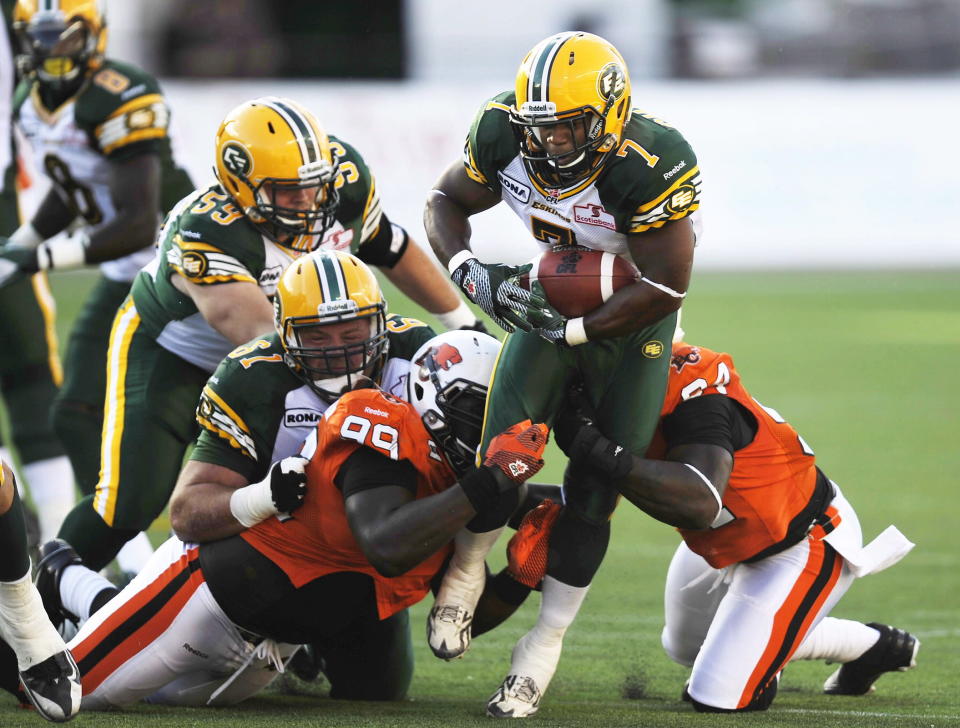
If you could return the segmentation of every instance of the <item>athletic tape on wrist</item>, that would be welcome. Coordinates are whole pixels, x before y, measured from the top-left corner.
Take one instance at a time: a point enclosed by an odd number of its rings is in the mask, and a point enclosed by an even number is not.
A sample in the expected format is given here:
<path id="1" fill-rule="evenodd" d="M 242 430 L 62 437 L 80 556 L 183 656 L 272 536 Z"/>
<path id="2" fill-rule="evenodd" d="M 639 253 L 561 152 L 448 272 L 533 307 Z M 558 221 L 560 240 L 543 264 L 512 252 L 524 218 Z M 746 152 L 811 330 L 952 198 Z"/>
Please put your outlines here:
<path id="1" fill-rule="evenodd" d="M 584 321 L 583 316 L 567 320 L 565 331 L 565 340 L 568 345 L 575 346 L 585 343 L 589 340 L 585 330 Z"/>
<path id="2" fill-rule="evenodd" d="M 239 488 L 232 493 L 230 499 L 230 510 L 235 519 L 245 527 L 249 528 L 278 513 L 273 501 L 270 485 L 271 476 L 269 472 L 267 476 L 263 481 Z"/>
<path id="3" fill-rule="evenodd" d="M 469 307 L 465 303 L 461 301 L 456 308 L 448 312 L 434 314 L 441 325 L 448 329 L 458 329 L 466 327 L 472 327 L 477 321 L 476 317 Z"/>
<path id="4" fill-rule="evenodd" d="M 470 250 L 464 249 L 465 250 L 458 251 L 449 261 L 447 265 L 448 270 L 451 275 L 458 268 L 466 261 L 472 258 L 477 258 Z"/>

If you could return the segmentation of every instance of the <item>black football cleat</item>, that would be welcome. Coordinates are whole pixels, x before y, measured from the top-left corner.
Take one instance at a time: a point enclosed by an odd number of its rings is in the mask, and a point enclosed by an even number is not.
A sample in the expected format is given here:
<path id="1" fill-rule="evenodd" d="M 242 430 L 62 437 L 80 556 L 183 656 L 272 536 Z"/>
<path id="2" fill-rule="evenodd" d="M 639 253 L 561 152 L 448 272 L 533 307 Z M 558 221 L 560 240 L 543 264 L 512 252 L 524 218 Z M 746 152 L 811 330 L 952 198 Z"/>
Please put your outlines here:
<path id="1" fill-rule="evenodd" d="M 38 564 L 35 583 L 43 602 L 44 608 L 50 620 L 59 632 L 65 621 L 78 622 L 78 617 L 67 610 L 63 606 L 60 594 L 60 583 L 64 569 L 71 565 L 83 565 L 82 560 L 70 544 L 60 539 L 53 539 L 40 546 L 40 560 Z"/>
<path id="2" fill-rule="evenodd" d="M 873 690 L 875 681 L 884 673 L 894 671 L 906 671 L 916 665 L 916 657 L 921 642 L 907 631 L 876 623 L 870 623 L 866 626 L 879 630 L 880 634 L 878 641 L 862 655 L 858 658 L 842 665 L 824 683 L 824 693 L 834 695 L 863 695 Z"/>
<path id="3" fill-rule="evenodd" d="M 20 673 L 21 684 L 27 697 L 39 713 L 48 720 L 55 722 L 64 722 L 70 720 L 79 710 L 82 697 L 81 679 L 78 668 L 69 650 L 64 650 Z"/>

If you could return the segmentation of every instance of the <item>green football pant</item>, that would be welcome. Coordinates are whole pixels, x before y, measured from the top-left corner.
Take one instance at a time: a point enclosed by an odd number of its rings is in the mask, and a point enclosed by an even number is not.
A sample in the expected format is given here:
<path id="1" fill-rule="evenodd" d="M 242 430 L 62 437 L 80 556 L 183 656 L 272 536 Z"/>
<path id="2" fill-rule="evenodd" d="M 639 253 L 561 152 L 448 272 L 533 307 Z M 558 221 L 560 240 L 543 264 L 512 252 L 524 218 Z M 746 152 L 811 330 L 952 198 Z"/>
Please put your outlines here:
<path id="1" fill-rule="evenodd" d="M 606 436 L 638 455 L 644 454 L 655 432 L 666 389 L 672 337 L 676 326 L 676 314 L 671 314 L 653 325 L 625 336 L 591 342 L 573 348 L 559 347 L 533 334 L 518 332 L 508 336 L 492 377 L 478 461 L 493 437 L 524 418 L 550 425 L 563 403 L 569 388 L 576 381 L 582 381 L 599 428 Z M 609 519 L 619 499 L 618 491 L 599 473 L 589 468 L 568 469 L 564 479 L 565 507 L 554 528 L 548 556 L 547 574 L 571 586 L 588 586 L 604 557 L 609 539 Z"/>
<path id="2" fill-rule="evenodd" d="M 113 326 L 108 354 L 106 394 L 103 420 L 100 475 L 94 494 L 82 500 L 67 517 L 59 535 L 71 543 L 90 568 L 100 569 L 112 560 L 123 544 L 139 531 L 145 530 L 164 509 L 175 485 L 186 449 L 199 433 L 194 411 L 209 374 L 163 348 L 142 331 L 140 317 L 129 297 L 117 313 Z"/>
<path id="3" fill-rule="evenodd" d="M 7 411 L 10 428 L 10 439 L 24 464 L 60 456 L 64 452 L 49 423 L 50 413 L 62 377 L 54 325 L 55 305 L 45 273 L 22 278 L 0 289 L 0 388 Z"/>
<path id="4" fill-rule="evenodd" d="M 112 323 L 117 311 L 129 292 L 130 284 L 100 277 L 85 302 L 71 331 L 66 351 L 64 383 L 54 404 L 53 415 L 53 426 L 70 459 L 79 488 L 84 496 L 93 493 L 99 476 L 101 441 L 106 381 L 106 361 Z"/>

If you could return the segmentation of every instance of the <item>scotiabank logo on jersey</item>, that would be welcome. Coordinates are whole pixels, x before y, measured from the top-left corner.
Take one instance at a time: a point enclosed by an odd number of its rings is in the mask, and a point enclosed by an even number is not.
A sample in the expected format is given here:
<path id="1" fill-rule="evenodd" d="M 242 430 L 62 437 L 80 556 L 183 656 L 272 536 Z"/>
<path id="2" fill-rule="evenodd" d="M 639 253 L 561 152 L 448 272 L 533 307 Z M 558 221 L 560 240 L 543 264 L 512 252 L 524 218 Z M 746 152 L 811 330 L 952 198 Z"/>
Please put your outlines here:
<path id="1" fill-rule="evenodd" d="M 587 204 L 574 206 L 574 220 L 579 223 L 604 227 L 611 230 L 615 230 L 615 221 L 613 215 L 607 212 L 601 205 L 593 204 Z"/>

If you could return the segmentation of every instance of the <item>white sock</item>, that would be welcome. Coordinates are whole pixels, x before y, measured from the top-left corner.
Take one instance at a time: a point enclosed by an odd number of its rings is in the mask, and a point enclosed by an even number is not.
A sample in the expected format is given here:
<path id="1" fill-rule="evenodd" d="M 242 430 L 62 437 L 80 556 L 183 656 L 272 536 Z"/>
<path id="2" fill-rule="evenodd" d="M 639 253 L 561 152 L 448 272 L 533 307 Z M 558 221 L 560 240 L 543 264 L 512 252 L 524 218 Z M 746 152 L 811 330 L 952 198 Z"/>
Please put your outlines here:
<path id="1" fill-rule="evenodd" d="M 17 655 L 18 668 L 21 672 L 66 649 L 66 645 L 47 617 L 40 597 L 30 577 L 30 569 L 26 574 L 15 582 L 0 582 L 0 633 Z"/>
<path id="2" fill-rule="evenodd" d="M 118 563 L 122 571 L 127 573 L 136 574 L 142 570 L 153 554 L 154 550 L 146 534 L 142 532 L 122 546 L 116 557 Z"/>
<path id="3" fill-rule="evenodd" d="M 90 617 L 92 603 L 95 597 L 105 589 L 115 588 L 113 584 L 98 573 L 82 565 L 73 564 L 65 568 L 61 576 L 60 587 L 61 603 L 67 610 L 79 617 L 82 622 Z"/>
<path id="4" fill-rule="evenodd" d="M 553 676 L 560 658 L 564 634 L 576 616 L 590 587 L 575 587 L 565 584 L 550 576 L 543 579 L 541 606 L 536 624 L 517 644 L 513 650 L 510 674 L 532 677 L 541 691 L 545 692 Z"/>
<path id="5" fill-rule="evenodd" d="M 41 542 L 45 542 L 55 537 L 63 521 L 74 505 L 76 500 L 75 496 L 74 475 L 69 460 L 65 455 L 25 464 L 23 470 L 39 520 Z"/>
<path id="6" fill-rule="evenodd" d="M 454 538 L 455 551 L 435 600 L 437 604 L 456 604 L 465 608 L 470 612 L 474 611 L 485 581 L 485 558 L 494 545 L 503 529 L 503 527 L 484 533 L 474 533 L 465 528 L 461 529 Z"/>
<path id="7" fill-rule="evenodd" d="M 791 660 L 822 660 L 835 663 L 845 663 L 857 659 L 876 643 L 880 636 L 880 632 L 860 622 L 829 617 L 825 617 L 811 632 L 793 655 Z"/>

